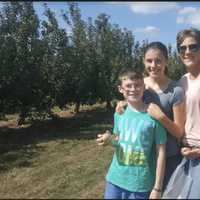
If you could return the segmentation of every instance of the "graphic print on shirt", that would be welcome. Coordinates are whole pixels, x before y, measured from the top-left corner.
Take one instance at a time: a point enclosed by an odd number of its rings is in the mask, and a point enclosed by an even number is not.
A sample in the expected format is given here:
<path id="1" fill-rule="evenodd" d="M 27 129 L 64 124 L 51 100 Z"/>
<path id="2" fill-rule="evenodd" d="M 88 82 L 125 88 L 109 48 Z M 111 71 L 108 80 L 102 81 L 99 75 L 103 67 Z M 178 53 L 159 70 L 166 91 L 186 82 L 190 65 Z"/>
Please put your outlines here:
<path id="1" fill-rule="evenodd" d="M 136 125 L 133 120 L 127 119 L 121 119 L 119 125 L 119 127 L 121 127 L 118 146 L 116 150 L 116 154 L 118 161 L 121 165 L 142 166 L 146 166 L 147 164 L 147 159 L 145 154 L 145 150 L 147 152 L 150 147 L 149 135 L 150 133 L 148 129 L 148 128 L 152 129 L 151 124 L 151 123 L 141 120 L 137 121 Z M 125 126 L 120 126 L 120 124 L 122 125 L 123 124 Z"/>

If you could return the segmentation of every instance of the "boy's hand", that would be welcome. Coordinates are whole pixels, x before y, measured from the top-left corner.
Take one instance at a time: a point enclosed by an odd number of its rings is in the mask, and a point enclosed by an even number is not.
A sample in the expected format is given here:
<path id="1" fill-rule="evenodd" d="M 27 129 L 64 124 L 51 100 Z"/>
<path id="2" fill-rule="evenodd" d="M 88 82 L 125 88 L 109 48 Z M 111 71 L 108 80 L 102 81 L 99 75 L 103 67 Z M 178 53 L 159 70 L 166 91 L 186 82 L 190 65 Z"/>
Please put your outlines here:
<path id="1" fill-rule="evenodd" d="M 115 111 L 119 114 L 122 114 L 124 111 L 125 107 L 127 104 L 127 102 L 125 101 L 119 101 L 117 104 Z"/>
<path id="2" fill-rule="evenodd" d="M 150 194 L 149 199 L 161 199 L 161 192 L 156 191 L 153 189 Z"/>
<path id="3" fill-rule="evenodd" d="M 97 144 L 101 146 L 101 145 L 105 145 L 109 143 L 111 140 L 111 133 L 108 131 L 106 131 L 106 132 L 102 134 L 98 134 L 97 136 L 98 138 L 96 140 Z"/>
<path id="4" fill-rule="evenodd" d="M 185 147 L 181 148 L 181 154 L 185 157 L 189 159 L 195 159 L 200 157 L 200 148 L 194 148 L 188 147 Z"/>

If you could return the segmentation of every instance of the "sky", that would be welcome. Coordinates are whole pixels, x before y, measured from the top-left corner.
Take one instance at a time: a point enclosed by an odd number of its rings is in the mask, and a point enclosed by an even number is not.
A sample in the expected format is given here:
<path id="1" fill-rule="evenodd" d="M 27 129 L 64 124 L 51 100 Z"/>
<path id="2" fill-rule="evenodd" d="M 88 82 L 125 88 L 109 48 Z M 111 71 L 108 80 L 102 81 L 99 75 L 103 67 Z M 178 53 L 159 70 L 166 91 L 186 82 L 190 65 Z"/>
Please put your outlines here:
<path id="1" fill-rule="evenodd" d="M 121 29 L 125 28 L 132 31 L 136 41 L 140 41 L 148 39 L 149 42 L 156 41 L 161 41 L 167 45 L 170 43 L 174 49 L 175 48 L 176 40 L 176 35 L 179 31 L 183 29 L 192 27 L 200 29 L 200 2 L 182 1 L 184 2 L 176 1 L 178 2 L 173 1 L 163 2 L 159 1 L 155 2 L 133 1 L 128 2 L 110 1 L 80 1 L 76 1 L 80 9 L 82 18 L 85 21 L 87 21 L 88 17 L 92 17 L 93 22 L 100 13 L 104 13 L 110 16 L 110 23 L 114 24 L 118 24 Z M 43 4 L 45 2 L 51 10 L 55 12 L 59 23 L 60 27 L 64 28 L 68 31 L 70 31 L 65 23 L 60 16 L 61 14 L 60 9 L 67 10 L 67 1 L 57 1 L 53 2 L 43 1 L 34 1 L 34 7 L 40 19 L 46 19 L 42 12 L 44 11 Z"/>

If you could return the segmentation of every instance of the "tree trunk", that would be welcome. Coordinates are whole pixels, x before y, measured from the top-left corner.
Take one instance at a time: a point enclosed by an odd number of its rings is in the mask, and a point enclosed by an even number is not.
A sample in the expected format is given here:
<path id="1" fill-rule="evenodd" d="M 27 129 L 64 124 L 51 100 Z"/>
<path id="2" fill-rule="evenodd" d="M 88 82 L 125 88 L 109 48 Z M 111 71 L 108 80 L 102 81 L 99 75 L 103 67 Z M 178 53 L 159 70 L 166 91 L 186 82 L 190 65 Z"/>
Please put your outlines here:
<path id="1" fill-rule="evenodd" d="M 21 112 L 18 119 L 17 120 L 17 126 L 20 126 L 25 123 L 25 119 L 27 114 L 26 111 L 21 111 Z"/>
<path id="2" fill-rule="evenodd" d="M 110 111 L 112 109 L 111 102 L 110 100 L 106 100 L 106 107 L 107 111 Z"/>
<path id="3" fill-rule="evenodd" d="M 79 113 L 80 106 L 80 102 L 78 102 L 80 101 L 76 102 L 75 108 L 74 112 L 75 110 L 75 113 Z"/>
<path id="4" fill-rule="evenodd" d="M 6 120 L 6 116 L 5 113 L 0 113 L 0 120 Z"/>

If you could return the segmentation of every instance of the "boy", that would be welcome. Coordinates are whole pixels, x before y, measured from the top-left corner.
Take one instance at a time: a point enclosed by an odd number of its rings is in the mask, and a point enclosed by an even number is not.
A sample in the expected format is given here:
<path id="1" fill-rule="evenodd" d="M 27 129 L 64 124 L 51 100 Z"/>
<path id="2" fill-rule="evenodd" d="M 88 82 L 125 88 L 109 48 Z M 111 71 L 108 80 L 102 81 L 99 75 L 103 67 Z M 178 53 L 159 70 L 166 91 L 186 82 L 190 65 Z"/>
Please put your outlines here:
<path id="1" fill-rule="evenodd" d="M 106 178 L 106 187 L 104 197 L 106 199 L 146 199 L 148 198 L 157 199 L 161 197 L 162 185 L 165 166 L 165 154 L 166 132 L 159 122 L 150 117 L 146 112 L 148 106 L 143 101 L 144 83 L 142 74 L 133 70 L 132 68 L 123 68 L 119 74 L 118 81 L 118 89 L 128 103 L 128 105 L 124 113 L 120 115 L 117 113 L 114 114 L 114 124 L 113 133 L 115 137 L 113 141 L 111 134 L 107 132 L 103 134 L 99 134 L 97 140 L 98 145 L 103 145 L 112 142 L 116 148 L 114 156 Z M 157 155 L 157 163 L 156 160 L 156 153 Z"/>

